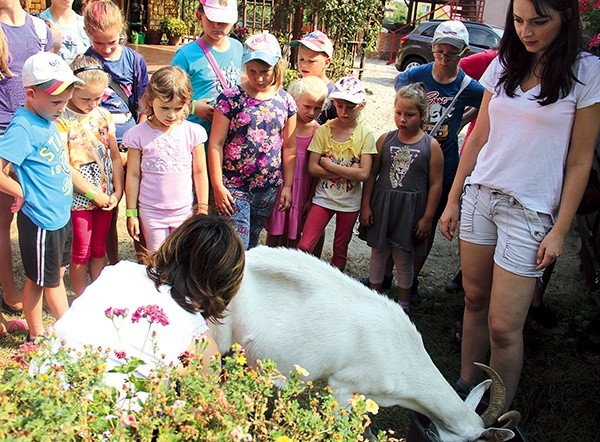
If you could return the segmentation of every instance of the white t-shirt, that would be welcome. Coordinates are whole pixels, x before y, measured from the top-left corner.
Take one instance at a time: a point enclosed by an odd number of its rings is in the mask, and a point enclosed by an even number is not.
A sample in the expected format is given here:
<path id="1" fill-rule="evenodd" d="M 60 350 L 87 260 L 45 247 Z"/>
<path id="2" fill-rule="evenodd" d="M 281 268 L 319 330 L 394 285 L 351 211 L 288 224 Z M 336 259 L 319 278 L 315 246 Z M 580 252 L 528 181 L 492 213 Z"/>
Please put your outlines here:
<path id="1" fill-rule="evenodd" d="M 158 291 L 147 275 L 145 266 L 126 261 L 122 261 L 116 265 L 105 268 L 98 279 L 88 287 L 82 295 L 76 299 L 64 315 L 55 323 L 54 328 L 59 337 L 57 342 L 66 341 L 66 346 L 78 350 L 89 344 L 93 346 L 112 349 L 107 362 L 107 371 L 124 362 L 114 352 L 123 350 L 127 356 L 140 358 L 147 362 L 136 370 L 140 376 L 147 376 L 161 359 L 166 364 L 179 364 L 178 358 L 188 347 L 194 339 L 198 338 L 209 329 L 202 315 L 187 312 L 176 303 L 170 295 L 170 287 L 163 285 Z M 156 330 L 156 354 L 153 350 L 153 344 L 148 332 L 149 322 L 142 317 L 137 323 L 131 322 L 134 314 L 139 307 L 156 305 L 160 307 L 168 319 L 168 325 L 153 323 L 150 333 Z M 120 390 L 124 382 L 125 376 L 118 373 L 107 373 L 105 377 L 106 382 Z M 110 308 L 128 308 L 128 317 L 109 319 L 104 313 Z"/>
<path id="2" fill-rule="evenodd" d="M 571 92 L 565 97 L 550 105 L 541 106 L 535 98 L 540 90 L 539 85 L 525 92 L 517 88 L 515 97 L 511 98 L 506 95 L 503 88 L 496 90 L 497 81 L 503 69 L 498 58 L 494 59 L 479 82 L 493 94 L 489 107 L 490 129 L 488 140 L 479 153 L 474 171 L 466 182 L 470 184 L 480 184 L 503 192 L 514 197 L 526 208 L 555 216 L 559 206 L 563 183 L 564 171 L 576 109 L 584 108 L 600 102 L 600 58 L 584 53 L 579 58 L 575 74 L 581 83 L 575 82 Z"/>

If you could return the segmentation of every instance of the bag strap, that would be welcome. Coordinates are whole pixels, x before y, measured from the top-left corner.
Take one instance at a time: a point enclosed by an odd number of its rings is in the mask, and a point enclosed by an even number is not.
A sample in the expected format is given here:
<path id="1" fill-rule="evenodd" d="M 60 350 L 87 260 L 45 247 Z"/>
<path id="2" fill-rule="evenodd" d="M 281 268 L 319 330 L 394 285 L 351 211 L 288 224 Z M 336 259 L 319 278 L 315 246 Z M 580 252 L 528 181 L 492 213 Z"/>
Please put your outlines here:
<path id="1" fill-rule="evenodd" d="M 46 44 L 48 43 L 47 32 L 48 34 L 48 26 L 44 20 L 40 18 L 35 16 L 31 16 L 33 21 L 36 34 L 40 41 L 42 47 L 42 51 L 45 51 Z"/>
<path id="2" fill-rule="evenodd" d="M 109 87 L 124 101 L 127 106 L 133 117 L 137 120 L 137 116 L 135 111 L 132 106 L 130 99 L 120 85 L 109 75 L 110 80 L 109 81 Z"/>
<path id="3" fill-rule="evenodd" d="M 207 45 L 201 38 L 197 38 L 196 42 L 200 48 L 201 48 L 214 71 L 218 78 L 224 90 L 230 88 L 226 80 L 215 59 Z"/>
<path id="4" fill-rule="evenodd" d="M 460 94 L 464 91 L 471 81 L 471 77 L 466 74 L 465 75 L 461 83 L 460 89 L 454 97 L 450 104 L 444 111 L 441 117 L 433 128 L 428 132 L 434 136 L 439 129 L 445 120 L 447 116 L 453 109 L 454 105 Z"/>

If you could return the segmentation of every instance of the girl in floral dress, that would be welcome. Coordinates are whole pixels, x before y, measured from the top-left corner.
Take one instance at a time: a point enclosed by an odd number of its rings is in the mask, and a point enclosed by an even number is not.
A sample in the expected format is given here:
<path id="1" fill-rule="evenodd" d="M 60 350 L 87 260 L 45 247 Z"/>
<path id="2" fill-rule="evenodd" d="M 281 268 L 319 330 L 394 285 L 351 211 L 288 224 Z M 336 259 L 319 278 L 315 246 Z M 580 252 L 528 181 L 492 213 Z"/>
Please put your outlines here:
<path id="1" fill-rule="evenodd" d="M 284 64 L 277 39 L 271 34 L 264 32 L 249 37 L 244 46 L 243 62 L 247 77 L 240 85 L 226 90 L 217 98 L 210 137 L 208 157 L 211 183 L 214 191 L 214 201 L 217 208 L 223 215 L 229 215 L 247 250 L 257 245 L 261 231 L 276 203 L 279 188 L 283 181 L 277 210 L 287 210 L 290 206 L 296 151 L 295 133 L 297 108 L 293 98 L 281 88 L 284 71 Z"/>

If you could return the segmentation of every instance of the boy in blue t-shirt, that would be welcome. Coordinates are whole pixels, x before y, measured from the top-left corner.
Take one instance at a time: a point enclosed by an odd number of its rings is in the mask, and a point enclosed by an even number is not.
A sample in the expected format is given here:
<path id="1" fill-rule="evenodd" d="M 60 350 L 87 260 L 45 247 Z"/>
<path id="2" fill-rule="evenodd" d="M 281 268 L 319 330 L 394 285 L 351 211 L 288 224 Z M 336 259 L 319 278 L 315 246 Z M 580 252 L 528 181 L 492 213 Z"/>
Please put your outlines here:
<path id="1" fill-rule="evenodd" d="M 0 176 L 0 191 L 15 197 L 11 210 L 17 213 L 17 225 L 19 233 L 19 244 L 26 278 L 23 290 L 23 309 L 29 329 L 28 341 L 43 333 L 42 310 L 42 294 L 45 294 L 47 303 L 56 320 L 68 309 L 68 303 L 63 279 L 66 264 L 70 262 L 70 243 L 71 239 L 70 212 L 73 186 L 68 157 L 54 121 L 64 110 L 71 96 L 74 82 L 80 82 L 63 59 L 54 53 L 40 52 L 28 58 L 23 66 L 22 79 L 26 97 L 25 105 L 16 111 L 0 143 L 0 162 L 2 169 Z M 4 170 L 11 163 L 18 181 L 9 176 Z M 95 195 L 92 190 L 85 194 L 91 201 Z"/>
<path id="2" fill-rule="evenodd" d="M 465 74 L 459 65 L 460 59 L 469 53 L 469 34 L 463 22 L 450 20 L 441 23 L 436 29 L 432 43 L 433 62 L 415 67 L 400 73 L 396 78 L 394 84 L 396 90 L 403 86 L 414 83 L 423 83 L 427 91 L 428 101 L 429 131 L 440 121 L 439 128 L 432 134 L 441 145 L 444 155 L 444 169 L 442 193 L 433 221 L 435 227 L 446 205 L 448 196 L 459 162 L 459 154 L 458 135 L 461 128 L 476 117 L 476 113 L 470 113 L 468 118 L 464 115 L 466 107 L 479 108 L 483 96 L 484 88 L 472 78 L 453 104 L 453 99 L 460 91 Z M 418 299 L 417 288 L 418 282 L 417 277 L 427 257 L 417 256 L 414 263 L 413 296 Z M 433 243 L 434 235 L 429 236 L 428 254 Z M 454 106 L 440 123 L 445 111 L 450 105 Z"/>

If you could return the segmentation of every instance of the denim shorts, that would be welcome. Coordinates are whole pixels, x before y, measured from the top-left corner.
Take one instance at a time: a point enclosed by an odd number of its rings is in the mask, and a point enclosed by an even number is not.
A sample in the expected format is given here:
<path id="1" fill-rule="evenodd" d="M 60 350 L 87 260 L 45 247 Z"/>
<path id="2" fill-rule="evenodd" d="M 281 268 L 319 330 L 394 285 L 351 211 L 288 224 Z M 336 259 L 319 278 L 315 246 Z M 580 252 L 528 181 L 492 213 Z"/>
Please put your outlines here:
<path id="1" fill-rule="evenodd" d="M 553 225 L 552 215 L 534 211 L 523 206 L 513 197 L 502 192 L 480 185 L 467 185 L 462 196 L 460 227 L 460 239 L 465 242 L 482 245 L 495 245 L 494 263 L 505 270 L 520 276 L 529 277 L 540 277 L 543 273 L 543 269 L 537 270 L 537 254 L 540 244 Z"/>

